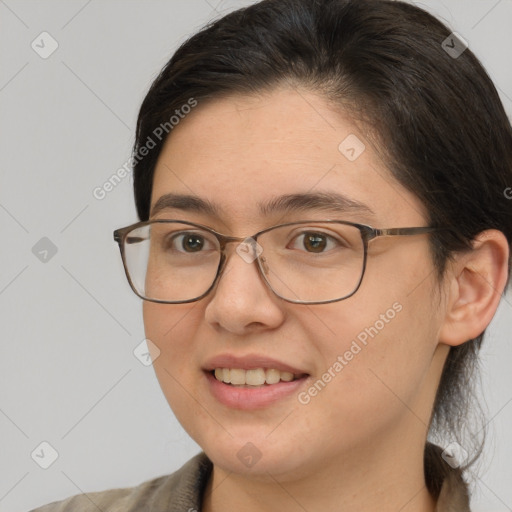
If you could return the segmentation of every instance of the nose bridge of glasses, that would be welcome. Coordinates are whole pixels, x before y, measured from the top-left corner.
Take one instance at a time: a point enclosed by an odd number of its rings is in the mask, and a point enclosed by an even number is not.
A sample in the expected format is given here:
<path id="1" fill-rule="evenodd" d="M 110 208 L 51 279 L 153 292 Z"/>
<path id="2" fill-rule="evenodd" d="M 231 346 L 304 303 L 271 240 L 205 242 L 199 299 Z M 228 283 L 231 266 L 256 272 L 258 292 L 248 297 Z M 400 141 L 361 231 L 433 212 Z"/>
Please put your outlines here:
<path id="1" fill-rule="evenodd" d="M 258 235 L 239 237 L 217 234 L 217 238 L 219 242 L 220 246 L 221 259 L 219 263 L 217 279 L 223 275 L 227 265 L 230 254 L 228 254 L 227 248 L 227 244 L 234 243 L 234 251 L 239 258 L 246 264 L 256 264 L 257 270 L 261 278 L 261 270 L 265 276 L 269 270 L 266 258 L 262 254 L 263 250 L 262 246 L 257 242 Z"/>
<path id="2" fill-rule="evenodd" d="M 241 259 L 246 263 L 254 263 L 259 258 L 265 266 L 265 258 L 260 256 L 263 250 L 260 244 L 256 241 L 257 235 L 243 237 L 239 237 L 216 234 L 220 245 L 220 251 L 223 256 L 222 266 L 225 266 L 228 257 L 227 244 L 234 243 L 234 250 Z"/>
<path id="3" fill-rule="evenodd" d="M 217 237 L 219 241 L 220 247 L 224 251 L 227 245 L 227 244 L 236 242 L 241 243 L 249 237 L 237 237 L 228 235 L 224 235 L 217 233 Z"/>

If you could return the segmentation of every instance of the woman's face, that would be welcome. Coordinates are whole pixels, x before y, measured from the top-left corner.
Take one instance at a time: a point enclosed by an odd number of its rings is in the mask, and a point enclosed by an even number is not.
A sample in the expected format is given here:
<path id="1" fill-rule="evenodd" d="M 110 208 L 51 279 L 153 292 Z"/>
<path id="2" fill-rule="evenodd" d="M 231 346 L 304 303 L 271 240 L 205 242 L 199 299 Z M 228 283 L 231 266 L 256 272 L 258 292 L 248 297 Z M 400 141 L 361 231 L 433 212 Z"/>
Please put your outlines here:
<path id="1" fill-rule="evenodd" d="M 218 466 L 230 471 L 264 476 L 266 472 L 289 479 L 363 457 L 382 461 L 383 449 L 421 458 L 432 405 L 446 349 L 438 343 L 442 307 L 426 235 L 379 238 L 370 242 L 366 272 L 359 290 L 346 300 L 320 305 L 291 304 L 276 296 L 265 284 L 254 261 L 249 263 L 236 252 L 237 243 L 228 244 L 228 259 L 223 276 L 209 295 L 197 302 L 173 305 L 144 302 L 143 310 L 146 335 L 161 351 L 153 364 L 163 392 L 181 424 Z M 222 233 L 244 238 L 273 225 L 305 219 L 341 219 L 385 228 L 427 225 L 422 204 L 390 175 L 364 135 L 348 118 L 331 110 L 323 99 L 309 92 L 279 89 L 260 97 L 233 96 L 199 105 L 174 128 L 160 156 L 154 178 L 151 205 L 168 193 L 196 196 L 217 206 L 218 216 L 192 209 L 168 208 L 151 214 L 150 218 L 187 220 L 206 225 Z M 337 211 L 313 208 L 299 211 L 261 213 L 259 205 L 287 194 L 338 193 L 369 207 Z M 283 382 L 246 389 L 219 382 L 211 374 L 212 366 L 242 370 L 262 368 L 266 375 L 287 377 L 267 370 L 289 370 L 306 376 L 290 383 Z"/>

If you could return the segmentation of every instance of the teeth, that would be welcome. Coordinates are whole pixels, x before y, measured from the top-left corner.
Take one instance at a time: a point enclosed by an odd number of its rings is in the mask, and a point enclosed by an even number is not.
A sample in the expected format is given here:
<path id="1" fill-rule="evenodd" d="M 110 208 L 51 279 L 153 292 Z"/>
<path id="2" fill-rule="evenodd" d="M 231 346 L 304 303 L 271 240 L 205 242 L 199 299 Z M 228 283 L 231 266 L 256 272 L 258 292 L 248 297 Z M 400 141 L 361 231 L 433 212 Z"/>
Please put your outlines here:
<path id="1" fill-rule="evenodd" d="M 245 374 L 246 372 L 242 369 L 232 369 L 230 370 L 229 371 L 230 379 L 230 383 L 234 385 L 241 385 L 246 384 L 246 379 Z"/>
<path id="2" fill-rule="evenodd" d="M 214 373 L 217 380 L 237 386 L 249 385 L 252 386 L 263 386 L 265 383 L 269 385 L 276 384 L 281 381 L 288 382 L 292 381 L 295 377 L 293 373 L 289 372 L 282 372 L 276 369 L 266 369 L 260 368 L 248 370 L 240 369 L 216 368 Z"/>
<path id="3" fill-rule="evenodd" d="M 244 384 L 256 386 L 264 385 L 266 379 L 265 370 L 261 368 L 258 369 L 253 369 L 245 371 L 245 382 Z M 239 370 L 242 372 L 244 370 Z"/>
<path id="4" fill-rule="evenodd" d="M 269 369 L 267 370 L 266 371 L 266 383 L 269 384 L 275 384 L 279 382 L 281 378 L 281 375 L 280 377 L 281 372 L 275 369 Z"/>

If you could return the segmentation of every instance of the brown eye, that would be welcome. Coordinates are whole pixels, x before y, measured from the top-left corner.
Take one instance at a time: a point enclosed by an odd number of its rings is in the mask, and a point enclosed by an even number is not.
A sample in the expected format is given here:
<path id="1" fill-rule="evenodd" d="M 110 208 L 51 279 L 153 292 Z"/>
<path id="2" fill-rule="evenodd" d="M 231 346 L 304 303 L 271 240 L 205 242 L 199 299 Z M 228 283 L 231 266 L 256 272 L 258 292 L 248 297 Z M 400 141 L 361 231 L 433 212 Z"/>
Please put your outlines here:
<path id="1" fill-rule="evenodd" d="M 176 234 L 169 240 L 168 245 L 170 250 L 174 250 L 183 253 L 197 253 L 204 252 L 204 250 L 209 248 L 208 244 L 210 241 L 204 236 L 200 234 L 192 232 L 181 232 Z"/>
<path id="2" fill-rule="evenodd" d="M 311 233 L 304 236 L 303 241 L 304 246 L 308 252 L 322 252 L 325 248 L 327 244 L 327 241 L 325 236 L 318 233 Z"/>
<path id="3" fill-rule="evenodd" d="M 204 245 L 204 241 L 201 236 L 193 235 L 187 235 L 182 238 L 181 246 L 184 250 L 188 252 L 197 252 L 201 250 Z"/>
<path id="4" fill-rule="evenodd" d="M 323 232 L 306 231 L 299 234 L 294 240 L 291 247 L 297 249 L 310 253 L 316 253 L 318 254 L 325 253 L 332 249 L 341 247 L 344 245 L 339 240 Z"/>

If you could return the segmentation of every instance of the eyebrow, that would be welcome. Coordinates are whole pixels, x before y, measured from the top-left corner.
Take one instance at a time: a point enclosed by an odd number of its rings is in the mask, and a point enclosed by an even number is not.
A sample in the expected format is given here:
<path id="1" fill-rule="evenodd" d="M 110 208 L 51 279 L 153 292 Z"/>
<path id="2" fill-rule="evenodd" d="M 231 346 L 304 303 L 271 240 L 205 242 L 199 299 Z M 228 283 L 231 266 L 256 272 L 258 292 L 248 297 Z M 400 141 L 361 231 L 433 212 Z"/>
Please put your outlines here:
<path id="1" fill-rule="evenodd" d="M 283 214 L 288 213 L 316 211 L 335 213 L 354 213 L 375 216 L 375 213 L 368 205 L 338 193 L 327 191 L 298 193 L 282 195 L 264 202 L 257 203 L 260 215 L 267 216 L 277 213 Z M 191 194 L 181 194 L 169 193 L 160 197 L 151 209 L 151 216 L 168 209 L 173 209 L 204 214 L 214 217 L 220 218 L 223 211 L 221 207 L 210 201 Z"/>

